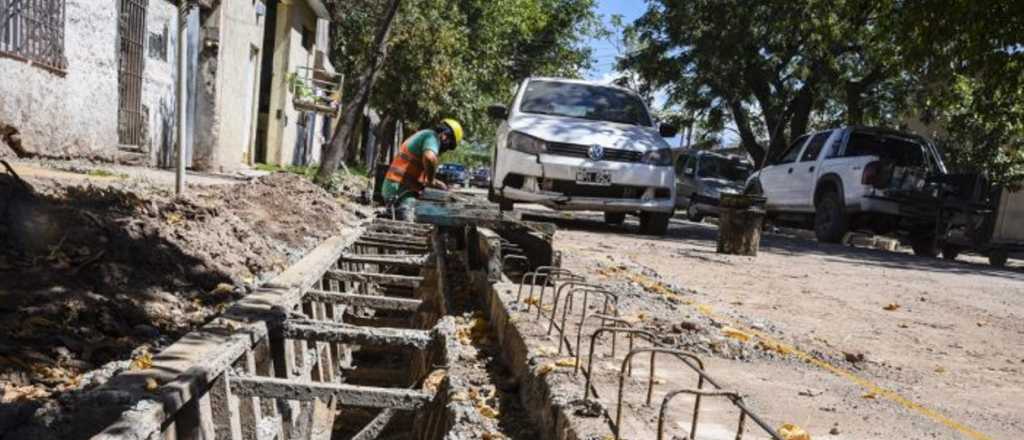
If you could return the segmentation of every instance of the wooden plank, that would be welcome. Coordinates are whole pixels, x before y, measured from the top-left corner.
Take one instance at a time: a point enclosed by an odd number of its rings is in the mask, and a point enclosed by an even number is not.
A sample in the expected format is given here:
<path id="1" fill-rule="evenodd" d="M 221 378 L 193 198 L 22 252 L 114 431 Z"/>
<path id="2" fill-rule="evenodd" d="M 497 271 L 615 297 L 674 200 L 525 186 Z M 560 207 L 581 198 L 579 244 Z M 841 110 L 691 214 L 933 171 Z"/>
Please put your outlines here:
<path id="1" fill-rule="evenodd" d="M 407 347 L 423 349 L 429 346 L 433 339 L 428 331 L 409 329 L 381 328 L 365 328 L 349 326 L 332 322 L 308 320 L 288 320 L 282 326 L 282 334 L 287 338 L 317 341 L 347 343 L 370 346 L 383 347 Z"/>
<path id="2" fill-rule="evenodd" d="M 406 311 L 413 312 L 418 310 L 421 306 L 423 301 L 414 299 L 398 298 L 383 296 L 354 294 L 342 292 L 331 292 L 319 290 L 311 290 L 306 293 L 306 299 L 308 300 L 370 308 L 379 310 L 400 311 Z"/>
<path id="3" fill-rule="evenodd" d="M 342 281 L 357 282 L 365 284 L 372 283 L 401 286 L 406 287 L 418 287 L 423 280 L 423 276 L 414 276 L 372 273 L 365 273 L 337 270 L 329 270 L 323 274 L 326 278 Z"/>
<path id="4" fill-rule="evenodd" d="M 426 245 L 429 237 L 429 231 L 426 232 L 413 234 L 401 234 L 378 232 L 365 232 L 360 238 L 364 240 L 371 240 L 394 243 L 405 243 L 422 244 Z"/>
<path id="5" fill-rule="evenodd" d="M 413 255 L 391 255 L 369 254 L 346 254 L 341 256 L 340 261 L 350 263 L 374 264 L 384 266 L 414 269 L 422 267 L 426 264 L 426 259 L 425 254 L 417 256 Z"/>
<path id="6" fill-rule="evenodd" d="M 246 396 L 298 401 L 328 401 L 333 398 L 339 405 L 372 408 L 391 408 L 403 410 L 414 410 L 431 401 L 434 396 L 421 391 L 391 388 L 358 386 L 343 384 L 322 383 L 265 377 L 235 376 L 230 380 L 231 392 L 242 396 Z"/>

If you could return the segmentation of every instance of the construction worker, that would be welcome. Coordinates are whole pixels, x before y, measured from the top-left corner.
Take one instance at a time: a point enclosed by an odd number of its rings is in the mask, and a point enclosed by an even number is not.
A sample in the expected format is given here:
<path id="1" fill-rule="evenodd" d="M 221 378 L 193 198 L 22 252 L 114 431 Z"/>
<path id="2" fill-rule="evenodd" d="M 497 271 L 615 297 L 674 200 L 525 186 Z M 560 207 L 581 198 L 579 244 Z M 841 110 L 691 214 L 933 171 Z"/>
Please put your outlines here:
<path id="1" fill-rule="evenodd" d="M 412 135 L 402 143 L 398 153 L 390 165 L 381 188 L 382 198 L 394 212 L 394 216 L 397 220 L 412 221 L 415 202 L 424 188 L 429 187 L 446 190 L 448 186 L 436 179 L 435 174 L 439 164 L 439 157 L 443 152 L 455 149 L 463 138 L 463 130 L 461 124 L 453 119 L 444 119 L 436 128 L 422 130 Z"/>

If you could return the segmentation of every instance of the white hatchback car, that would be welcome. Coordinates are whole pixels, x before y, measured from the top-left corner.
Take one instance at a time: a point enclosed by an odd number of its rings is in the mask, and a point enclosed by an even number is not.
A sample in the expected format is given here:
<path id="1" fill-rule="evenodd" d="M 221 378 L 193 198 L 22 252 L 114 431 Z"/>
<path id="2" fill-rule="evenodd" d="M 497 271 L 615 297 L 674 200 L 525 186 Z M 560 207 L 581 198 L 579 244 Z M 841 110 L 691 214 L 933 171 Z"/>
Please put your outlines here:
<path id="1" fill-rule="evenodd" d="M 635 93 L 625 88 L 584 81 L 549 78 L 529 78 L 520 85 L 510 109 L 502 105 L 490 106 L 490 117 L 503 121 L 497 132 L 490 199 L 508 210 L 515 202 L 537 203 L 554 209 L 602 211 L 609 224 L 622 224 L 627 213 L 639 213 L 642 232 L 657 235 L 665 234 L 675 206 L 675 174 L 672 149 L 663 138 L 676 136 L 676 128 L 666 125 L 657 125 L 642 99 Z"/>

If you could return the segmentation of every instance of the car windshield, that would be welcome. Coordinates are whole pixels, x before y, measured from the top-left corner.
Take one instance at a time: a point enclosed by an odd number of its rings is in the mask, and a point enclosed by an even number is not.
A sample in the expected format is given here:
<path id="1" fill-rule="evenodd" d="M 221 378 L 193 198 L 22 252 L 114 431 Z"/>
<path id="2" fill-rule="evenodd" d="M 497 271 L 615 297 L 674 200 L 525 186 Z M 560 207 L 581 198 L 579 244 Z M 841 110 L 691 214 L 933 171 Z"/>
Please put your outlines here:
<path id="1" fill-rule="evenodd" d="M 645 126 L 651 126 L 651 121 L 644 104 L 636 95 L 617 88 L 585 84 L 550 81 L 530 81 L 527 86 L 523 96 L 520 111 L 527 113 L 561 116 Z"/>
<path id="2" fill-rule="evenodd" d="M 734 181 L 745 181 L 750 174 L 752 167 L 740 161 L 714 156 L 704 156 L 701 158 L 699 176 L 707 178 L 716 178 Z"/>

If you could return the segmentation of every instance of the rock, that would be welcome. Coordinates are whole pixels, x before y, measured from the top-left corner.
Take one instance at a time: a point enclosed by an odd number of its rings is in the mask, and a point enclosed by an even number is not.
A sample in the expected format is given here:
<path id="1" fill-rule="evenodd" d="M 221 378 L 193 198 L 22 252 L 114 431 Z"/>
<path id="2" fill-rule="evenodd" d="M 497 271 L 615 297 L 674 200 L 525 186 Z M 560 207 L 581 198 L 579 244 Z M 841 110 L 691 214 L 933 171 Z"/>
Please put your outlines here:
<path id="1" fill-rule="evenodd" d="M 857 363 L 863 362 L 867 359 L 863 353 L 857 353 L 843 352 L 844 356 L 844 359 L 848 362 L 856 364 Z"/>
<path id="2" fill-rule="evenodd" d="M 840 432 L 837 426 L 834 426 L 830 429 L 829 434 L 834 436 L 840 434 Z"/>
<path id="3" fill-rule="evenodd" d="M 683 331 L 689 331 L 693 332 L 700 331 L 701 327 L 698 323 L 694 321 L 684 320 L 677 324 L 674 324 L 672 328 L 676 333 L 680 333 Z"/>

